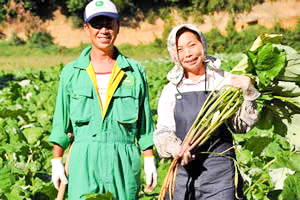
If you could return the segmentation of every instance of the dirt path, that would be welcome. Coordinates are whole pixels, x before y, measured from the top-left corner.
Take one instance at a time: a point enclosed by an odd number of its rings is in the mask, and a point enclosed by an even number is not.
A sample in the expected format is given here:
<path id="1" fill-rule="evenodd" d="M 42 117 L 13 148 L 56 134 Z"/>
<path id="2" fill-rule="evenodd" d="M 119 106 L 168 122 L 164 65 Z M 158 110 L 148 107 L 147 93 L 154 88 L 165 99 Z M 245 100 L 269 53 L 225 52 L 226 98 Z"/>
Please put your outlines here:
<path id="1" fill-rule="evenodd" d="M 279 0 L 277 1 L 268 1 L 262 4 L 255 5 L 250 13 L 240 13 L 235 16 L 236 25 L 235 27 L 237 32 L 251 24 L 260 24 L 270 28 L 277 23 L 280 23 L 282 27 L 291 29 L 295 27 L 299 20 L 300 16 L 300 0 Z M 70 20 L 60 13 L 60 11 L 56 11 L 54 14 L 54 19 L 45 23 L 47 29 L 54 38 L 54 43 L 68 47 L 73 47 L 78 46 L 82 43 L 90 42 L 82 29 L 74 29 Z M 153 41 L 157 38 L 161 38 L 166 24 L 163 20 L 159 19 L 153 25 L 146 22 L 141 22 L 138 28 L 121 27 L 120 32 L 116 41 L 116 45 L 123 43 L 129 43 L 135 45 L 142 43 L 145 44 Z M 174 18 L 175 25 L 182 23 L 193 23 L 198 25 L 203 32 L 207 32 L 216 26 L 224 34 L 230 17 L 229 13 L 225 12 L 216 12 L 211 15 L 203 15 L 204 23 L 196 23 L 194 18 L 190 16 L 187 20 L 183 20 L 177 12 L 173 10 L 172 14 Z M 14 26 L 9 26 L 2 30 L 6 35 L 10 35 L 13 32 L 17 32 L 22 37 L 22 27 L 18 27 L 18 31 Z"/>

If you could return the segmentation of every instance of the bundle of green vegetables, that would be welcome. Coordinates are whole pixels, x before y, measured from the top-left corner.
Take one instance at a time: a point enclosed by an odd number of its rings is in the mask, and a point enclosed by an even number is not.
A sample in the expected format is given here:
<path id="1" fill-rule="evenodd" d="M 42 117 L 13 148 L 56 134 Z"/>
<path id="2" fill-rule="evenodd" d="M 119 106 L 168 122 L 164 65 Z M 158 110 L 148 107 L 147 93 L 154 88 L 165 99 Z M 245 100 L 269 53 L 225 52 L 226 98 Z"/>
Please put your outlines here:
<path id="1" fill-rule="evenodd" d="M 300 132 L 300 54 L 295 50 L 290 47 L 279 44 L 281 37 L 280 35 L 265 35 L 258 38 L 251 49 L 247 53 L 247 57 L 241 62 L 237 66 L 245 70 L 235 70 L 244 73 L 254 74 L 261 94 L 260 98 L 256 101 L 260 112 L 260 118 L 257 124 L 250 132 L 243 134 L 233 134 L 236 147 L 237 159 L 239 167 L 245 181 L 244 191 L 248 199 L 300 199 Z"/>
<path id="2" fill-rule="evenodd" d="M 299 123 L 300 103 L 300 54 L 291 47 L 280 45 L 281 35 L 273 35 L 265 34 L 258 37 L 246 55 L 229 73 L 240 74 L 249 76 L 256 81 L 259 90 L 261 95 L 257 102 L 259 111 L 263 111 L 267 107 L 271 107 L 278 112 L 282 112 L 287 111 L 286 116 L 289 124 L 295 118 Z M 212 91 L 206 101 L 203 105 L 194 123 L 187 134 L 182 145 L 183 149 L 193 150 L 207 141 L 215 130 L 236 112 L 239 108 L 243 101 L 243 96 L 241 90 L 227 85 L 218 92 Z M 169 191 L 169 199 L 172 199 L 172 195 L 174 191 L 177 171 L 180 158 L 178 157 L 172 161 L 162 187 L 159 197 L 161 200 L 165 198 L 167 191 Z M 233 133 L 235 140 L 242 145 L 246 137 L 240 136 Z M 296 134 L 290 134 L 291 145 L 298 146 L 300 142 L 293 142 L 293 137 L 300 137 Z M 247 196 L 251 198 L 251 191 L 254 191 L 251 180 L 247 192 L 250 192 Z M 252 153 L 247 150 L 237 156 L 242 160 L 243 153 Z M 274 163 L 274 159 L 272 162 L 267 162 L 266 169 Z M 282 104 L 285 110 L 281 109 Z M 265 114 L 268 112 L 260 112 Z M 234 183 L 237 184 L 237 179 Z M 278 104 L 281 106 L 275 106 Z"/>

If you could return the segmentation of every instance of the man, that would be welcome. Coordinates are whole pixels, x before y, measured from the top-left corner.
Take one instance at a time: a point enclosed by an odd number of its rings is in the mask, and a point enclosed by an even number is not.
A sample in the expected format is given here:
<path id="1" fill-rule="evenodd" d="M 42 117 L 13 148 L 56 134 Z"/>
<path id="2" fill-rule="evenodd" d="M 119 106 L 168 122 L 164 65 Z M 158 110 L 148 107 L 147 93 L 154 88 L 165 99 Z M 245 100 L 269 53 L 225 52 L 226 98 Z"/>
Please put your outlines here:
<path id="1" fill-rule="evenodd" d="M 114 45 L 119 29 L 118 12 L 116 7 L 110 0 L 92 0 L 85 8 L 84 18 L 85 22 L 84 29 L 91 41 L 92 45 L 83 50 L 79 58 L 71 62 L 62 70 L 53 122 L 53 128 L 49 139 L 54 145 L 52 164 L 52 180 L 57 190 L 60 183 L 68 184 L 68 199 L 84 199 L 83 194 L 111 192 L 115 199 L 129 200 L 135 199 L 139 188 L 140 160 L 140 152 L 137 146 L 144 152 L 144 170 L 146 177 L 146 183 L 155 187 L 157 180 L 157 175 L 152 148 L 153 144 L 153 126 L 149 103 L 148 89 L 145 72 L 141 66 L 135 61 L 122 55 Z M 70 155 L 68 181 L 65 175 L 62 159 L 63 151 L 71 143 L 67 135 L 68 131 L 74 134 L 74 141 Z"/>

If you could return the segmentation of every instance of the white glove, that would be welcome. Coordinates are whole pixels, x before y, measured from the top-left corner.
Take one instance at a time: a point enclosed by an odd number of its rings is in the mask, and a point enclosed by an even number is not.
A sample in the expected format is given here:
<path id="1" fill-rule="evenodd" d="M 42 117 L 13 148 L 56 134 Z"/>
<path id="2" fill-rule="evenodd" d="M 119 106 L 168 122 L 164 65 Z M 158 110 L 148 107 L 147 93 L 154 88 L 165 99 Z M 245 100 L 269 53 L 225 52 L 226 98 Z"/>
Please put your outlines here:
<path id="1" fill-rule="evenodd" d="M 65 174 L 65 171 L 63 163 L 62 158 L 55 158 L 51 160 L 52 166 L 52 181 L 54 185 L 54 187 L 58 190 L 59 190 L 59 186 L 60 182 L 66 185 L 68 182 L 68 180 Z"/>
<path id="2" fill-rule="evenodd" d="M 157 183 L 157 171 L 155 163 L 155 157 L 153 156 L 149 157 L 144 157 L 144 170 L 146 178 L 146 183 L 148 186 L 152 185 L 150 186 L 154 189 L 156 187 Z"/>

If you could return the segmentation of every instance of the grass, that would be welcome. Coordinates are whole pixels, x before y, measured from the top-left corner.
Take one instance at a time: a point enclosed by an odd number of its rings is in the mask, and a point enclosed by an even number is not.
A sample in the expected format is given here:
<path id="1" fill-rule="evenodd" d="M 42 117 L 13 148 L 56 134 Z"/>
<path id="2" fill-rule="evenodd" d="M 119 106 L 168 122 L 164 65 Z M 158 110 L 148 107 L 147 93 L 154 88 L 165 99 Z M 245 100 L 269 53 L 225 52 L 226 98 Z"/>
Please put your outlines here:
<path id="1" fill-rule="evenodd" d="M 0 53 L 1 51 L 0 60 L 0 70 L 10 71 L 14 71 L 26 68 L 41 69 L 67 63 L 72 60 L 78 56 L 83 46 L 78 47 L 76 48 L 70 49 L 63 47 L 51 45 L 43 48 L 39 47 L 36 47 L 28 45 L 10 45 L 9 42 L 0 42 Z"/>
<path id="2" fill-rule="evenodd" d="M 11 71 L 19 70 L 25 68 L 41 69 L 49 67 L 56 66 L 62 64 L 64 65 L 71 61 L 80 55 L 80 52 L 89 44 L 84 44 L 78 47 L 74 48 L 67 48 L 53 45 L 42 48 L 34 47 L 26 44 L 24 45 L 11 45 L 7 42 L 3 41 L 0 44 L 0 70 Z M 135 46 L 127 44 L 118 45 L 118 49 L 125 55 L 133 58 L 139 61 L 146 59 L 157 58 L 168 55 L 167 49 L 165 48 L 160 40 L 156 40 L 156 42 L 146 45 L 141 45 Z"/>
<path id="3" fill-rule="evenodd" d="M 75 58 L 74 56 L 68 56 L 60 55 L 52 56 L 48 56 L 44 55 L 46 56 L 35 56 L 27 57 L 29 56 L 11 57 L 6 57 L 0 56 L 0 68 L 1 70 L 10 71 L 21 70 L 19 69 L 28 68 L 39 69 L 48 67 L 55 66 L 62 64 L 66 64 L 67 63 Z"/>
<path id="4" fill-rule="evenodd" d="M 119 50 L 125 55 L 133 58 L 139 61 L 156 58 L 163 58 L 168 56 L 169 55 L 167 49 L 167 48 L 162 40 L 158 39 L 157 38 L 154 42 L 146 45 L 141 45 L 135 46 L 128 44 L 122 44 L 118 46 Z"/>

